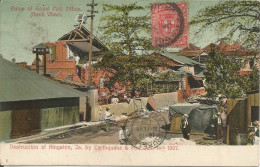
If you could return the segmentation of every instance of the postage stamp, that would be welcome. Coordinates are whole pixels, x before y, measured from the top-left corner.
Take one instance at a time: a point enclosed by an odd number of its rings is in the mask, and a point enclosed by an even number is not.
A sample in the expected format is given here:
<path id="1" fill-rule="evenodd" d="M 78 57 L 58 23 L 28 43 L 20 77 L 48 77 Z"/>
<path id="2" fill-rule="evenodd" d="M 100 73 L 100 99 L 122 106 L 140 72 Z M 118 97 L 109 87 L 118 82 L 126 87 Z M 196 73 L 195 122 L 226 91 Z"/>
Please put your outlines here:
<path id="1" fill-rule="evenodd" d="M 139 149 L 153 149 L 157 147 L 163 142 L 166 137 L 166 130 L 162 128 L 163 126 L 167 124 L 165 118 L 158 112 L 154 112 L 150 114 L 149 114 L 136 118 L 129 119 L 126 124 L 126 128 L 130 130 L 130 135 L 128 139 L 128 143 L 135 147 Z"/>
<path id="2" fill-rule="evenodd" d="M 187 12 L 188 4 L 186 3 L 166 3 L 164 4 L 154 3 L 151 8 L 152 12 L 151 18 L 152 26 L 152 42 L 154 46 L 163 47 L 183 47 L 188 45 L 188 23 Z"/>

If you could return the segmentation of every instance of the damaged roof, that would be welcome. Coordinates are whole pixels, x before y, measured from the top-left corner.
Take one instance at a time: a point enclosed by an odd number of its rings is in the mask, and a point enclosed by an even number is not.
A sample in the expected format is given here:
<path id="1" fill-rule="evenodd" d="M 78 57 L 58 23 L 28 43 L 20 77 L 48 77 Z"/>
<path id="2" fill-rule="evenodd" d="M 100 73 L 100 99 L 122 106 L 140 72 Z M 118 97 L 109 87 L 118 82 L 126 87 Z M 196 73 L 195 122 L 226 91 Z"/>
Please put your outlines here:
<path id="1" fill-rule="evenodd" d="M 20 101 L 31 100 L 49 99 L 54 98 L 82 97 L 87 95 L 81 92 L 76 90 L 69 86 L 63 85 L 40 75 L 35 72 L 19 66 L 7 60 L 0 58 L 0 102 Z"/>
<path id="2" fill-rule="evenodd" d="M 75 29 L 64 35 L 60 38 L 59 37 L 58 41 L 64 41 L 69 45 L 72 47 L 75 47 L 84 52 L 88 52 L 89 50 L 89 38 L 90 34 L 89 30 L 88 30 L 83 26 L 79 26 L 81 27 L 76 27 Z M 92 43 L 93 51 L 101 51 L 108 50 L 108 49 L 98 38 L 93 35 L 93 39 Z"/>

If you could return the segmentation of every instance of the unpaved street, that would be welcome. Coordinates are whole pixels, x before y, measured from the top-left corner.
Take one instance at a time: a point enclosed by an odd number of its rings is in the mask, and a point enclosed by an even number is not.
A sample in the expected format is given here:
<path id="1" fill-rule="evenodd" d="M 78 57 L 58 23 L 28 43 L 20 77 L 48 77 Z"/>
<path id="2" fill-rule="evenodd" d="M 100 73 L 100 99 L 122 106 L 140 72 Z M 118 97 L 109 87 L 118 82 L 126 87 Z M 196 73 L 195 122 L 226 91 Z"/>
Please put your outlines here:
<path id="1" fill-rule="evenodd" d="M 111 125 L 111 128 L 109 133 L 108 133 L 104 131 L 105 127 L 105 126 L 104 122 L 103 124 L 86 127 L 84 127 L 77 129 L 70 130 L 64 133 L 58 134 L 59 135 L 46 136 L 39 139 L 32 140 L 22 143 L 44 143 L 63 144 L 119 144 L 118 135 L 121 128 L 115 124 Z M 182 138 L 182 134 L 177 134 L 167 133 L 165 141 L 174 138 Z M 191 141 L 196 141 L 202 138 L 202 136 L 200 135 L 191 135 Z"/>
<path id="2" fill-rule="evenodd" d="M 61 134 L 49 136 L 41 138 L 42 139 L 31 140 L 25 143 L 54 143 L 77 144 L 75 143 L 82 144 L 117 144 L 118 142 L 118 132 L 121 128 L 115 125 L 111 125 L 110 130 L 110 132 L 108 133 L 104 131 L 105 127 L 105 123 L 101 125 L 96 125 L 87 127 L 83 127 L 78 129 L 74 129 Z"/>

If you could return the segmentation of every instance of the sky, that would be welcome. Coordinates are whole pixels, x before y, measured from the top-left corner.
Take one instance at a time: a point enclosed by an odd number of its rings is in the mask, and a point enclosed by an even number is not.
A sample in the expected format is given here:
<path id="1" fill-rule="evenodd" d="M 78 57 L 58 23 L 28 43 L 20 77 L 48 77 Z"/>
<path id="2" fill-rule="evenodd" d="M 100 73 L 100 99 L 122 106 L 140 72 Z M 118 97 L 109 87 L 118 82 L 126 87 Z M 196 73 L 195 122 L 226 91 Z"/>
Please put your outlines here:
<path id="1" fill-rule="evenodd" d="M 86 5 L 92 1 L 90 0 L 14 0 L 2 0 L 0 3 L 0 53 L 5 59 L 9 60 L 16 59 L 16 62 L 26 62 L 30 65 L 36 56 L 32 52 L 32 47 L 43 42 L 56 42 L 60 37 L 74 29 L 74 25 L 78 22 L 76 20 L 79 13 L 89 14 L 90 7 Z M 187 2 L 189 6 L 188 15 L 188 20 L 190 20 L 199 10 L 211 5 L 215 5 L 219 1 L 209 1 L 189 0 L 185 1 L 175 0 L 174 1 L 170 0 L 120 0 L 116 1 L 104 0 L 94 0 L 98 4 L 95 8 L 99 13 L 95 13 L 94 22 L 94 35 L 98 37 L 102 36 L 101 32 L 97 30 L 100 25 L 100 18 L 106 14 L 103 10 L 103 4 L 117 4 L 117 5 L 137 2 L 137 5 L 147 6 L 153 3 Z M 189 27 L 189 42 L 194 44 L 200 47 L 204 47 L 209 44 L 218 40 L 218 36 L 210 29 L 203 34 L 203 36 L 195 36 L 195 27 Z M 90 20 L 87 18 L 87 22 L 84 26 L 88 29 Z M 145 14 L 150 12 L 148 8 L 140 14 Z M 56 15 L 54 16 L 48 16 L 49 12 Z M 45 15 L 41 15 L 42 11 Z"/>

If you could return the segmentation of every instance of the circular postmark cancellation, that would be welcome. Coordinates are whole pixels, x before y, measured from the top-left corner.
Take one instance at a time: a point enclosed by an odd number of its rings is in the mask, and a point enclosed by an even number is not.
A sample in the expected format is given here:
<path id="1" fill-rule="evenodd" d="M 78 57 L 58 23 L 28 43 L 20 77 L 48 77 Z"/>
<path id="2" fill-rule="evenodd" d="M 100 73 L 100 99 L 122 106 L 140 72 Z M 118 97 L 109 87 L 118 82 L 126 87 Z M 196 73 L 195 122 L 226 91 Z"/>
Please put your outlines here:
<path id="1" fill-rule="evenodd" d="M 152 4 L 152 27 L 153 43 L 155 46 L 162 47 L 167 47 L 172 45 L 173 44 L 180 38 L 184 31 L 184 27 L 185 21 L 182 11 L 177 4 L 172 2 L 173 3 L 159 4 Z"/>
<path id="2" fill-rule="evenodd" d="M 128 137 L 128 143 L 138 149 L 151 149 L 155 148 L 161 144 L 164 140 L 166 136 L 166 130 L 162 129 L 163 126 L 167 124 L 165 119 L 160 112 L 153 112 L 148 115 L 143 116 L 135 118 L 128 119 L 126 123 L 126 128 L 129 130 L 130 134 Z"/>

